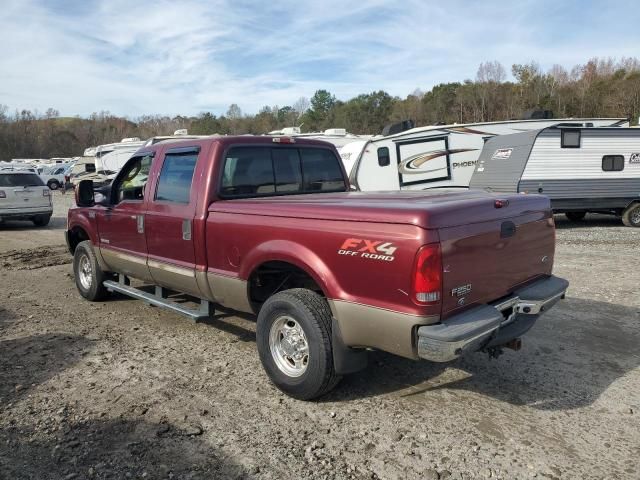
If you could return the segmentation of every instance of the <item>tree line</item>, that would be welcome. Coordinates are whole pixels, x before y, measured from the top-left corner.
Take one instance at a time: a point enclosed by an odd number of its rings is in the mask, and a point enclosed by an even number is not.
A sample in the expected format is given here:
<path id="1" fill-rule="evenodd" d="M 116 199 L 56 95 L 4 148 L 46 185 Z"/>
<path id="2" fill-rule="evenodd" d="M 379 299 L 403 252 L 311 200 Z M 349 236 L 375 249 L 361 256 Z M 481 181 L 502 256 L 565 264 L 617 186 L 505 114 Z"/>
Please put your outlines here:
<path id="1" fill-rule="evenodd" d="M 42 113 L 23 110 L 10 114 L 6 106 L 0 105 L 0 159 L 65 157 L 81 155 L 85 147 L 120 141 L 124 137 L 148 138 L 157 135 L 167 135 L 178 129 L 188 129 L 191 134 L 261 134 L 286 127 L 302 125 L 302 132 L 321 131 L 330 127 L 345 128 L 351 133 L 378 134 L 386 124 L 407 119 L 413 120 L 417 126 L 425 125 L 493 121 L 522 118 L 523 113 L 530 110 L 550 110 L 556 118 L 571 117 L 628 117 L 636 124 L 640 115 L 640 61 L 636 58 L 596 58 L 570 69 L 556 64 L 545 72 L 536 62 L 511 65 L 512 80 L 508 80 L 506 68 L 496 60 L 479 64 L 475 80 L 439 84 L 427 91 L 417 89 L 405 98 L 395 97 L 381 90 L 359 95 L 347 101 L 339 100 L 327 90 L 319 90 L 309 99 L 302 97 L 290 106 L 264 106 L 257 114 L 244 114 L 237 104 L 231 104 L 226 114 L 218 116 L 208 112 L 193 116 L 174 116 L 147 115 L 134 119 L 119 117 L 106 112 L 95 113 L 88 117 L 61 117 L 55 108 Z"/>

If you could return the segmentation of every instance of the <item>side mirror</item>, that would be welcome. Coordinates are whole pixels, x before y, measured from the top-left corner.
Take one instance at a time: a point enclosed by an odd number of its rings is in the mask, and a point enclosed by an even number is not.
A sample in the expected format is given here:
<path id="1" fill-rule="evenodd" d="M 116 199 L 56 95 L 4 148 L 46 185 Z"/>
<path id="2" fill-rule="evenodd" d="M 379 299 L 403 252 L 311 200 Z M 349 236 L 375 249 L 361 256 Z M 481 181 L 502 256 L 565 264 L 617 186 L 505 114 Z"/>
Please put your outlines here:
<path id="1" fill-rule="evenodd" d="M 77 206 L 82 207 L 91 207 L 95 205 L 94 191 L 93 182 L 92 180 L 83 180 L 78 183 L 75 191 L 76 201 Z"/>

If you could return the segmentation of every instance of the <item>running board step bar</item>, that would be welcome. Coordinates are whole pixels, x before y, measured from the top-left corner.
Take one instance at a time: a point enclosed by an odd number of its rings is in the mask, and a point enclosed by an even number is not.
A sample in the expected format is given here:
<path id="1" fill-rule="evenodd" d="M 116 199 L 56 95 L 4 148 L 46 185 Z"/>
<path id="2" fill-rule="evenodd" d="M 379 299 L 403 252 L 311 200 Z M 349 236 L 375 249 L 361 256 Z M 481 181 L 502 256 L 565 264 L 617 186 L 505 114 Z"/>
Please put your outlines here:
<path id="1" fill-rule="evenodd" d="M 166 309 L 188 317 L 195 321 L 203 320 L 209 318 L 214 312 L 213 304 L 206 300 L 200 299 L 200 309 L 187 308 L 166 298 L 165 288 L 158 286 L 155 287 L 155 295 L 131 286 L 128 277 L 119 274 L 119 281 L 106 280 L 102 284 L 110 291 L 115 291 L 134 298 L 142 300 L 150 305 Z"/>

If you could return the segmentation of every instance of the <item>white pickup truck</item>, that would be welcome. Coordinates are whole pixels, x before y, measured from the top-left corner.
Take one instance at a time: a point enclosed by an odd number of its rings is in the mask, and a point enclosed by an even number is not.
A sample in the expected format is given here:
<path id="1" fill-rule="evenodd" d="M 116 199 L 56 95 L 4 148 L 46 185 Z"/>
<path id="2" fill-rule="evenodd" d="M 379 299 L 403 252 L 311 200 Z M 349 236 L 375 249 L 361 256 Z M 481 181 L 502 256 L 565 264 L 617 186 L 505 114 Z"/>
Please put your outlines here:
<path id="1" fill-rule="evenodd" d="M 44 183 L 52 190 L 57 190 L 65 185 L 65 176 L 70 167 L 70 164 L 57 164 L 49 167 L 45 167 L 40 174 L 40 176 Z"/>
<path id="2" fill-rule="evenodd" d="M 20 220 L 30 220 L 37 226 L 45 226 L 49 223 L 53 210 L 51 194 L 48 188 L 37 174 L 27 171 L 1 171 L 0 176 L 0 223 L 7 219 Z"/>

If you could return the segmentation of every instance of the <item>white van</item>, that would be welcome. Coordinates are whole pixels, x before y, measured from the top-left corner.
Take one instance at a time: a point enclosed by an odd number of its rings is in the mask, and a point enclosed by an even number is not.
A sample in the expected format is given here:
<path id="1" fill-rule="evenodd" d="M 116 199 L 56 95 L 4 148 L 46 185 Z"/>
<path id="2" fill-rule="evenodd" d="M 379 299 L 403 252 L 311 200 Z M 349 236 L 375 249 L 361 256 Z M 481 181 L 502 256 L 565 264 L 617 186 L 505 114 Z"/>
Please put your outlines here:
<path id="1" fill-rule="evenodd" d="M 49 222 L 53 212 L 52 199 L 49 188 L 36 173 L 25 171 L 1 171 L 0 176 L 0 222 L 10 219 L 15 220 L 30 220 L 37 226 L 46 226 Z"/>

